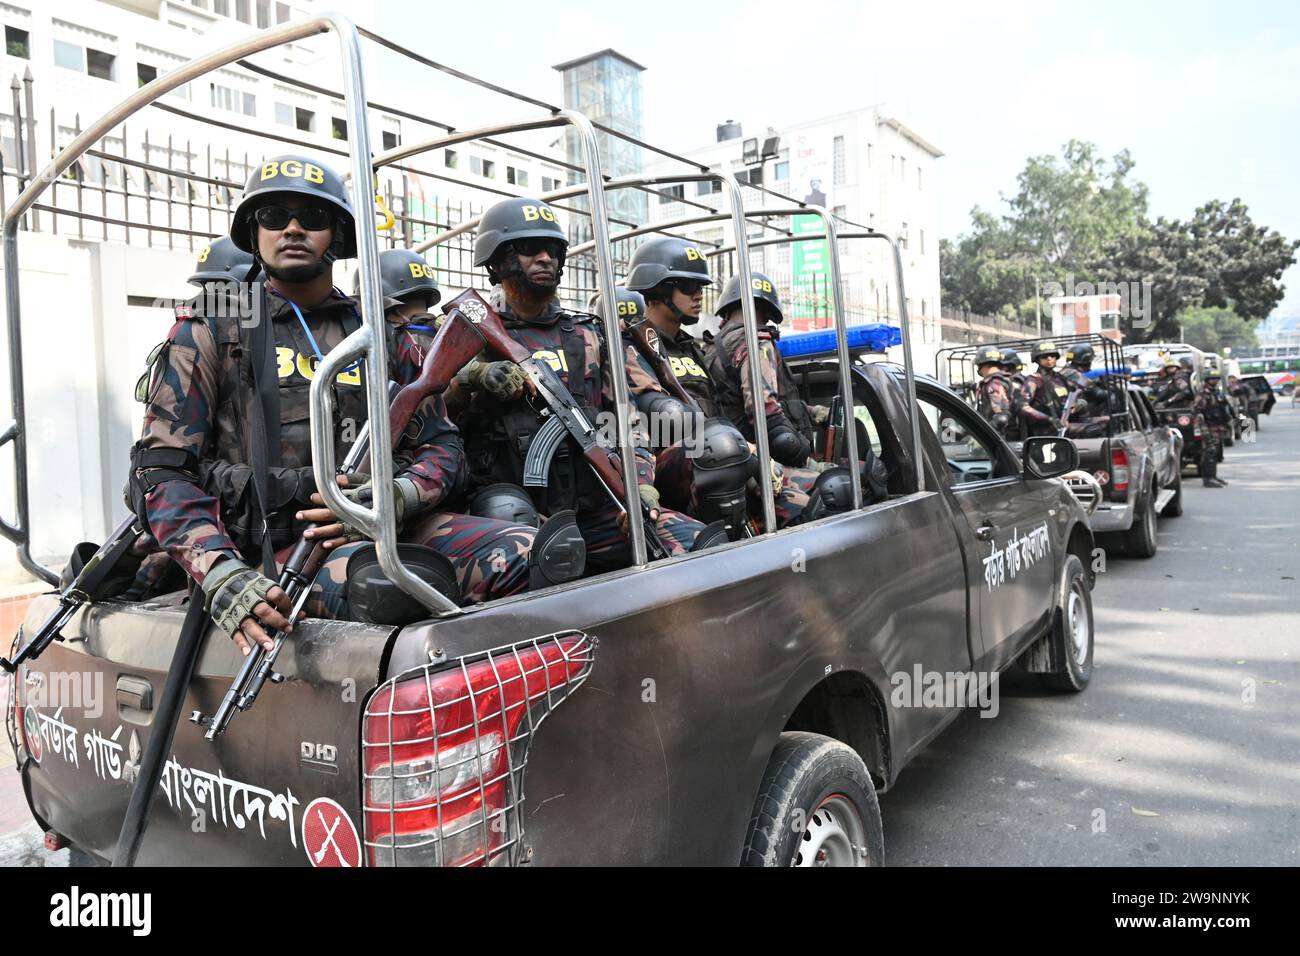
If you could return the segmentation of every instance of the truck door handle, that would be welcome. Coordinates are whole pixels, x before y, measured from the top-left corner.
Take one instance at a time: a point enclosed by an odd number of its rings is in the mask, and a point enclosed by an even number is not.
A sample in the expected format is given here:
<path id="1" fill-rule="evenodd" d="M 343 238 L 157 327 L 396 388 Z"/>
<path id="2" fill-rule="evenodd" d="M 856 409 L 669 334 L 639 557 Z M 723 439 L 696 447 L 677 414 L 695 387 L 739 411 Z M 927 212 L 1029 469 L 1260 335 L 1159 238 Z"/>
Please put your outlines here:
<path id="1" fill-rule="evenodd" d="M 152 686 L 147 680 L 125 676 L 118 677 L 116 688 L 116 700 L 120 708 L 124 707 L 139 711 L 148 711 L 152 709 Z"/>
<path id="2" fill-rule="evenodd" d="M 983 541 L 993 541 L 996 528 L 991 524 L 985 523 L 976 528 L 974 532 L 976 539 Z"/>

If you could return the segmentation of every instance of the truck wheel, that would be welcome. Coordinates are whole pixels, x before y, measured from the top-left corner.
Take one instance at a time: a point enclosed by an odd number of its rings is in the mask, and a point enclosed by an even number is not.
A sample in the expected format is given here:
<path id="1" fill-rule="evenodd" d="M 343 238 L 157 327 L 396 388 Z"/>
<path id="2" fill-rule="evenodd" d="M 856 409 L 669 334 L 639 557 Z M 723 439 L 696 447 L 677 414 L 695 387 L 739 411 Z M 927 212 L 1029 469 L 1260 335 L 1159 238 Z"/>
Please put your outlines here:
<path id="1" fill-rule="evenodd" d="M 1173 487 L 1175 494 L 1166 505 L 1161 514 L 1162 517 L 1177 517 L 1183 515 L 1182 490 L 1182 477 L 1180 471 L 1175 477 Z"/>
<path id="2" fill-rule="evenodd" d="M 1077 555 L 1069 554 L 1064 567 L 1064 599 L 1051 635 L 1055 660 L 1060 664 L 1056 671 L 1041 675 L 1042 681 L 1053 689 L 1070 692 L 1082 692 L 1087 686 L 1093 673 L 1094 623 L 1090 589 L 1084 565 Z"/>
<path id="3" fill-rule="evenodd" d="M 1150 492 L 1139 499 L 1132 527 L 1123 535 L 1123 549 L 1129 555 L 1140 558 L 1150 558 L 1156 554 L 1158 545 L 1157 536 L 1157 517 L 1154 506 L 1155 500 L 1155 485 Z"/>
<path id="4" fill-rule="evenodd" d="M 783 732 L 767 766 L 753 812 L 741 860 L 742 866 L 883 866 L 883 827 L 875 790 L 866 767 L 859 755 L 844 743 L 822 735 L 805 732 Z"/>

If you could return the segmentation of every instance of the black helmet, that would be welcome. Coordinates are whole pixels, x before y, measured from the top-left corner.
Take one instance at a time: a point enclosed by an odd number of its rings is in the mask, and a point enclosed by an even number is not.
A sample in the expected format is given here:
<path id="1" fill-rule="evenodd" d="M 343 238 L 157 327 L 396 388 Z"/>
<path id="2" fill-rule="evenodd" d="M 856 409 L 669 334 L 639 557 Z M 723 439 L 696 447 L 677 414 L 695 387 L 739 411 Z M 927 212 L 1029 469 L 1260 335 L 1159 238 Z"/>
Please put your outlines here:
<path id="1" fill-rule="evenodd" d="M 485 212 L 480 221 L 474 246 L 473 266 L 486 267 L 495 257 L 501 246 L 514 240 L 528 238 L 545 238 L 558 240 L 567 251 L 568 239 L 552 207 L 538 200 L 525 198 L 513 198 L 496 203 Z M 498 278 L 489 267 L 489 275 L 495 283 Z M 562 259 L 558 266 L 563 267 Z"/>
<path id="2" fill-rule="evenodd" d="M 379 254 L 380 277 L 383 296 L 387 299 L 395 299 L 404 302 L 421 295 L 428 297 L 429 309 L 441 300 L 441 292 L 433 277 L 433 269 L 419 253 L 409 249 L 400 248 L 383 251 Z M 360 271 L 354 278 L 354 296 L 360 294 Z"/>
<path id="3" fill-rule="evenodd" d="M 1067 361 L 1074 365 L 1090 365 L 1095 359 L 1095 351 L 1092 345 L 1085 343 L 1081 343 L 1068 347 L 1066 354 Z"/>
<path id="4" fill-rule="evenodd" d="M 1003 357 L 1000 363 L 1004 369 L 1015 370 L 1019 369 L 1023 367 L 1023 363 L 1018 354 L 1014 349 L 1002 349 Z"/>
<path id="5" fill-rule="evenodd" d="M 1053 355 L 1059 358 L 1060 354 L 1060 350 L 1055 343 L 1049 340 L 1041 340 L 1031 349 L 1031 360 L 1036 361 L 1042 357 L 1049 355 Z"/>
<path id="6" fill-rule="evenodd" d="M 229 237 L 222 236 L 216 239 L 199 253 L 196 262 L 196 270 L 187 281 L 199 287 L 206 282 L 243 281 L 254 261 L 251 254 L 237 247 Z"/>
<path id="7" fill-rule="evenodd" d="M 249 253 L 253 253 L 253 216 L 257 208 L 267 204 L 277 194 L 297 194 L 320 200 L 339 214 L 339 223 L 335 229 L 334 242 L 330 251 L 334 259 L 355 257 L 357 252 L 355 217 L 346 184 L 336 172 L 326 165 L 301 155 L 289 154 L 268 159 L 254 169 L 245 186 L 244 191 L 231 219 L 230 236 L 235 245 Z"/>
<path id="8" fill-rule="evenodd" d="M 666 280 L 675 278 L 699 281 L 705 285 L 713 284 L 708 272 L 707 260 L 702 250 L 686 239 L 668 236 L 659 236 L 651 239 L 636 249 L 629 261 L 629 269 L 625 284 L 628 289 L 645 292 L 653 289 Z"/>
<path id="9" fill-rule="evenodd" d="M 766 302 L 776 313 L 776 320 L 778 324 L 784 321 L 784 314 L 774 283 L 766 276 L 758 272 L 753 272 L 751 284 L 756 301 Z M 732 276 L 724 286 L 714 314 L 725 319 L 726 314 L 740 301 L 740 276 Z"/>
<path id="10" fill-rule="evenodd" d="M 1178 363 L 1181 367 L 1189 372 L 1194 371 L 1194 360 L 1189 356 L 1182 356 L 1178 358 Z"/>
<path id="11" fill-rule="evenodd" d="M 974 363 L 977 369 L 987 364 L 993 364 L 1002 365 L 1006 360 L 1006 352 L 995 346 L 990 346 L 986 345 L 979 348 L 975 354 Z"/>
<path id="12" fill-rule="evenodd" d="M 619 317 L 626 320 L 628 325 L 634 325 L 644 320 L 647 313 L 645 298 L 639 292 L 616 286 L 615 293 Z M 601 315 L 602 297 L 598 294 L 592 297 L 590 311 L 597 315 Z"/>

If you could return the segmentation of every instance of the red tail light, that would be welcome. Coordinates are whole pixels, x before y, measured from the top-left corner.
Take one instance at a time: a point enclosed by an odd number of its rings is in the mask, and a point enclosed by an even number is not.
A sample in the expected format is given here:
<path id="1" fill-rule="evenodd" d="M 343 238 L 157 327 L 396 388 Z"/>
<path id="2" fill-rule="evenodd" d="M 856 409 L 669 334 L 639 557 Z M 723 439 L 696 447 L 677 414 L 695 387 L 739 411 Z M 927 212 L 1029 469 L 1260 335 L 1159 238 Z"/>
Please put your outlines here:
<path id="1" fill-rule="evenodd" d="M 1129 463 L 1127 453 L 1122 448 L 1111 448 L 1111 491 L 1117 493 L 1126 493 L 1129 485 Z"/>
<path id="2" fill-rule="evenodd" d="M 519 809 L 528 744 L 541 719 L 585 679 L 593 660 L 593 641 L 582 633 L 569 632 L 462 659 L 450 668 L 423 667 L 384 684 L 367 704 L 363 726 L 364 812 L 365 839 L 370 865 L 429 865 L 456 866 L 514 862 L 522 830 Z"/>

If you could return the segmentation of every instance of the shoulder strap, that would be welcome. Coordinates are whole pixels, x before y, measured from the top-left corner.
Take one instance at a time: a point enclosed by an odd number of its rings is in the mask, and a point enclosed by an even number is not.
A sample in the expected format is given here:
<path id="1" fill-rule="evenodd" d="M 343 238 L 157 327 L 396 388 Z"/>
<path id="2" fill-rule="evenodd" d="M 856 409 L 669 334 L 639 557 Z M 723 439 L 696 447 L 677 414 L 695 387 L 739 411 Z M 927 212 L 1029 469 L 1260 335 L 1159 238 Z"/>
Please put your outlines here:
<path id="1" fill-rule="evenodd" d="M 274 580 L 278 576 L 268 526 L 267 494 L 270 467 L 279 465 L 280 419 L 278 380 L 274 353 L 269 302 L 264 283 L 256 283 L 256 312 L 248 337 L 248 357 L 251 364 L 254 389 L 254 411 L 252 416 L 249 452 L 253 483 L 261 519 L 260 537 L 263 555 L 263 573 Z"/>

